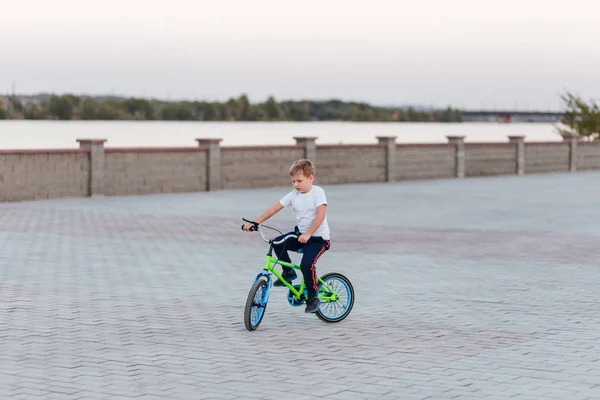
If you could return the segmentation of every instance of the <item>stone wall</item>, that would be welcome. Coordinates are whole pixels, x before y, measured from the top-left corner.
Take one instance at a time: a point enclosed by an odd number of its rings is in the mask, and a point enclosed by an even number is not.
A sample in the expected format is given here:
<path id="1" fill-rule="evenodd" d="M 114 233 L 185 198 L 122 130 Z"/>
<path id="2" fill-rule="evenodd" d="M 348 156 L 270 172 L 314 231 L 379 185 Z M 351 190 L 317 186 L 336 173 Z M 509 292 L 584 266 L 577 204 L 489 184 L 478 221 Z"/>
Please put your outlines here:
<path id="1" fill-rule="evenodd" d="M 595 170 L 600 169 L 600 159 L 598 145 L 599 144 L 586 142 L 581 142 L 577 144 L 577 148 L 575 154 L 576 159 L 575 166 L 577 170 Z"/>
<path id="2" fill-rule="evenodd" d="M 397 145 L 395 151 L 395 161 L 393 165 L 395 180 L 408 180 L 448 178 L 455 177 L 456 150 L 455 146 L 448 144 L 412 144 L 408 145 Z"/>
<path id="3" fill-rule="evenodd" d="M 331 184 L 358 183 L 373 182 L 381 182 L 385 181 L 386 167 L 386 148 L 381 145 L 328 145 L 326 146 L 316 146 L 316 152 L 315 163 L 317 171 L 319 183 L 324 185 Z M 287 181 L 289 184 L 289 177 Z"/>
<path id="4" fill-rule="evenodd" d="M 287 172 L 292 162 L 297 159 L 304 157 L 304 146 L 280 146 L 278 147 L 225 147 L 221 149 L 220 184 L 222 189 L 240 189 L 259 188 L 272 186 L 286 185 L 290 183 Z"/>
<path id="5" fill-rule="evenodd" d="M 219 146 L 220 139 L 197 139 L 199 145 L 182 148 L 117 148 L 105 147 L 105 140 L 79 139 L 80 149 L 48 150 L 0 150 L 0 201 L 15 201 L 103 195 L 131 195 L 161 193 L 192 192 L 225 189 L 245 189 L 289 185 L 288 170 L 293 161 L 305 157 L 316 162 L 318 181 L 322 185 L 352 183 L 387 182 L 420 179 L 458 178 L 481 176 L 561 172 L 600 169 L 600 143 L 579 141 L 569 138 L 561 142 L 525 142 L 523 137 L 509 137 L 505 143 L 465 143 L 464 137 L 448 137 L 448 143 L 434 144 L 397 144 L 394 137 L 378 137 L 378 143 L 370 145 L 316 145 L 316 138 L 296 138 L 298 144 L 290 146 L 267 146 L 235 147 Z"/>
<path id="6" fill-rule="evenodd" d="M 106 149 L 104 166 L 105 188 L 105 195 L 123 195 L 203 191 L 207 188 L 206 177 L 206 163 L 207 153 L 205 148 L 165 149 Z"/>
<path id="7" fill-rule="evenodd" d="M 485 143 L 469 143 L 465 145 L 465 176 L 487 176 L 516 174 L 516 165 L 517 149 L 514 143 L 495 143 L 491 144 Z"/>
<path id="8" fill-rule="evenodd" d="M 525 147 L 525 170 L 530 173 L 566 172 L 570 169 L 570 143 L 566 142 L 557 142 L 555 143 L 527 143 Z M 594 148 L 597 152 L 598 147 L 594 144 Z"/>
<path id="9" fill-rule="evenodd" d="M 0 151 L 0 202 L 11 201 L 34 200 L 61 197 L 80 197 L 89 195 L 90 167 L 89 152 L 77 149 L 68 149 L 64 150 L 30 151 Z"/>

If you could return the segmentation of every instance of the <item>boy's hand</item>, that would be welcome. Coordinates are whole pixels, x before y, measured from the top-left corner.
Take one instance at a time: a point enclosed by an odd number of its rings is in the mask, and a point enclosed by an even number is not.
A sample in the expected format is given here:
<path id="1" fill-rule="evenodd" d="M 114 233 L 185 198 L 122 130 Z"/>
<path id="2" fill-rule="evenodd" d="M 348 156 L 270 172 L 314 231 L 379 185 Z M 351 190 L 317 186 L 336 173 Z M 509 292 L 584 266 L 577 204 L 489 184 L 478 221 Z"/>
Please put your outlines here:
<path id="1" fill-rule="evenodd" d="M 305 243 L 309 240 L 311 236 L 306 234 L 299 235 L 298 241 L 301 243 Z"/>
<path id="2" fill-rule="evenodd" d="M 255 225 L 248 223 L 244 225 L 242 229 L 247 232 L 251 231 L 249 230 Z"/>

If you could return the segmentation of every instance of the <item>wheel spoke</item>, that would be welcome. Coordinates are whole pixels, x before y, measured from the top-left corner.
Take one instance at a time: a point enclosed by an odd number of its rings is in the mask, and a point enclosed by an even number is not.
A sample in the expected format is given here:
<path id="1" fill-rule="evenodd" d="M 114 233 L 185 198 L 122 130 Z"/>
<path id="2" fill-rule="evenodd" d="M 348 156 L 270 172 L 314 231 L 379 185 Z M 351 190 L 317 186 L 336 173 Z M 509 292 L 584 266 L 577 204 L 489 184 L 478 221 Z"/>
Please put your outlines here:
<path id="1" fill-rule="evenodd" d="M 323 302 L 320 307 L 320 312 L 323 317 L 328 320 L 332 320 L 343 319 L 350 309 L 352 305 L 352 293 L 349 285 L 344 278 L 334 275 L 324 279 L 324 282 L 321 287 L 324 295 L 332 296 L 329 292 L 328 287 L 335 293 L 335 300 Z"/>

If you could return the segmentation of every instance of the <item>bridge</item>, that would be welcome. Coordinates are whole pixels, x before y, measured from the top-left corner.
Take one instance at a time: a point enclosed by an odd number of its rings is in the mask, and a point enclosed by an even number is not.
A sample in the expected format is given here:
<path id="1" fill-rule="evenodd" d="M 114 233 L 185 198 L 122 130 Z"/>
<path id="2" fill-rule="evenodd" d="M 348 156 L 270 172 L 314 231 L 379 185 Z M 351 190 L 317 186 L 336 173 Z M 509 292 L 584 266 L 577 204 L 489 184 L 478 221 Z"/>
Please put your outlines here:
<path id="1" fill-rule="evenodd" d="M 504 122 L 508 123 L 513 122 L 559 122 L 565 113 L 553 111 L 529 111 L 507 110 L 462 110 L 463 121 L 470 122 L 480 121 L 483 122 Z"/>

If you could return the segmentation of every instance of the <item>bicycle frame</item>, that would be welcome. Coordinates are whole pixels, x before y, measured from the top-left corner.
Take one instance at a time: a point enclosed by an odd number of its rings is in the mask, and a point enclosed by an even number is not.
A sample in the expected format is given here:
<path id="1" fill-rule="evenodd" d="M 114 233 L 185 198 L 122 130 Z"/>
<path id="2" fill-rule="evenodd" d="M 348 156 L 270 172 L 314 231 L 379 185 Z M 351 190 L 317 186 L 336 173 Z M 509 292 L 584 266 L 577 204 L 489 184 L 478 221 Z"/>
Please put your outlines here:
<path id="1" fill-rule="evenodd" d="M 300 266 L 273 258 L 269 253 L 266 257 L 266 261 L 263 270 L 271 272 L 274 275 L 289 289 L 296 299 L 300 300 L 305 288 L 305 284 L 304 279 L 302 279 L 299 290 L 298 290 L 286 281 L 283 278 L 279 272 L 275 268 L 276 265 L 280 265 L 300 270 Z M 326 285 L 327 291 L 331 294 L 327 295 L 317 294 L 320 301 L 329 302 L 337 300 L 338 295 L 333 290 L 330 285 L 326 284 L 319 276 L 317 279 L 321 284 Z M 259 276 L 264 274 L 260 273 Z"/>

